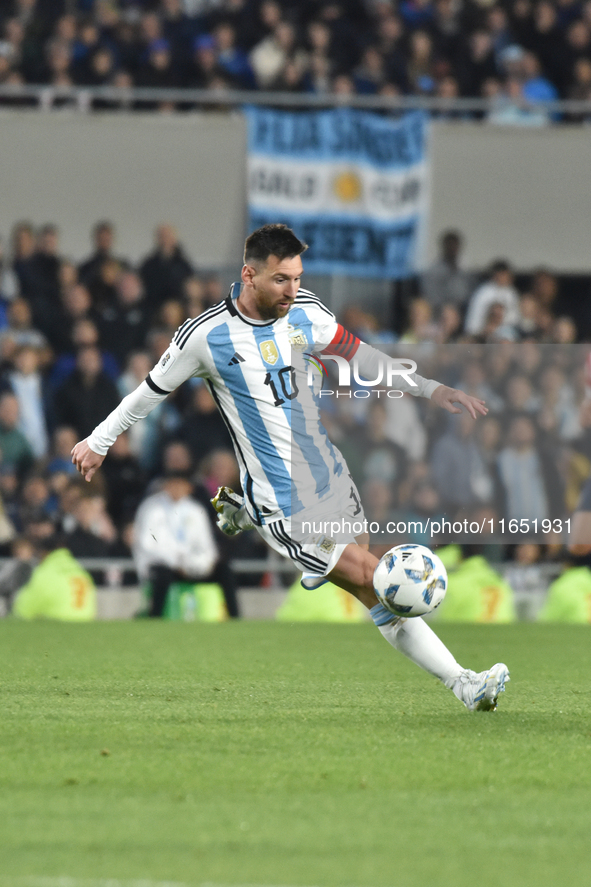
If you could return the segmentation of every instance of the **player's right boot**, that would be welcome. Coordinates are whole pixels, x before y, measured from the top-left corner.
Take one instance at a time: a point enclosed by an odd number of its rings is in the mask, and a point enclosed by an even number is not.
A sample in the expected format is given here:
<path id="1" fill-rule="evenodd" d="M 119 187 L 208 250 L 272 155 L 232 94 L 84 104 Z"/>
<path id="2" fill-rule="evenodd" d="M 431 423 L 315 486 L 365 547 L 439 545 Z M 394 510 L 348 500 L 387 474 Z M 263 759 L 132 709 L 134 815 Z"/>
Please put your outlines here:
<path id="1" fill-rule="evenodd" d="M 254 526 L 251 521 L 244 504 L 244 498 L 236 493 L 230 488 L 226 486 L 220 486 L 214 497 L 210 500 L 213 507 L 218 515 L 216 523 L 219 529 L 225 534 L 229 536 L 236 535 L 246 529 L 250 529 Z"/>
<path id="2" fill-rule="evenodd" d="M 471 711 L 495 711 L 499 694 L 505 690 L 505 683 L 510 680 L 509 671 L 506 665 L 502 663 L 497 663 L 488 670 L 480 673 L 476 673 L 468 669 L 464 669 L 453 685 L 452 689 L 457 698 L 464 703 L 467 709 Z"/>

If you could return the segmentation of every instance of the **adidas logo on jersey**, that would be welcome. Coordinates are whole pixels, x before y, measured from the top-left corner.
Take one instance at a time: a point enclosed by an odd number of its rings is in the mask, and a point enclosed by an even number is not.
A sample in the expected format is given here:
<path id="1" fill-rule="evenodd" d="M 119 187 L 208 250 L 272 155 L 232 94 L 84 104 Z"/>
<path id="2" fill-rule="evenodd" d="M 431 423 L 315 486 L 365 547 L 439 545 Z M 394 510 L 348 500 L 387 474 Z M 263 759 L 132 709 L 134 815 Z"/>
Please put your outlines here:
<path id="1" fill-rule="evenodd" d="M 233 365 L 235 365 L 241 362 L 244 362 L 245 359 L 237 352 L 235 352 L 231 360 L 229 361 L 228 366 Z"/>

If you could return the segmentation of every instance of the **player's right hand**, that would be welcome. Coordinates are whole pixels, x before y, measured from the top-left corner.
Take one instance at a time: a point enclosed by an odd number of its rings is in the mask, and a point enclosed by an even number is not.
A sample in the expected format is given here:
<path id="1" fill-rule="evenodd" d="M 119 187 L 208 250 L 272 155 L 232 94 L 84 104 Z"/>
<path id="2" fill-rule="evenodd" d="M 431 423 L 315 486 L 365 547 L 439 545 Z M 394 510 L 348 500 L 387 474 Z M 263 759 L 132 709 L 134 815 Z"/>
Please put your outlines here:
<path id="1" fill-rule="evenodd" d="M 244 499 L 230 488 L 226 486 L 220 486 L 214 497 L 210 500 L 212 505 L 218 516 L 216 522 L 219 529 L 225 534 L 229 536 L 235 536 L 243 530 L 234 523 L 235 516 L 241 511 L 244 506 Z"/>
<path id="2" fill-rule="evenodd" d="M 87 482 L 89 482 L 104 460 L 105 456 L 96 453 L 91 449 L 86 440 L 76 443 L 72 451 L 72 462 Z"/>

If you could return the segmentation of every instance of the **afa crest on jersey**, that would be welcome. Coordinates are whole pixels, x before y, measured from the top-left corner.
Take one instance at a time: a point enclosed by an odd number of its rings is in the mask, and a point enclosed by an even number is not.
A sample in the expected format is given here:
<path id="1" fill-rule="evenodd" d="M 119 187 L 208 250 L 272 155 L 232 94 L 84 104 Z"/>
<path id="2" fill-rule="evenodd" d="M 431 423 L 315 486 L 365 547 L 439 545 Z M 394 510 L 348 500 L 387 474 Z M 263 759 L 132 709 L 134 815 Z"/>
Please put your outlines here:
<path id="1" fill-rule="evenodd" d="M 273 340 L 267 340 L 259 343 L 259 349 L 262 357 L 265 363 L 272 365 L 276 364 L 279 358 L 277 347 Z"/>
<path id="2" fill-rule="evenodd" d="M 293 329 L 288 327 L 288 340 L 292 348 L 298 351 L 302 351 L 308 346 L 308 341 L 306 336 L 300 328 Z"/>

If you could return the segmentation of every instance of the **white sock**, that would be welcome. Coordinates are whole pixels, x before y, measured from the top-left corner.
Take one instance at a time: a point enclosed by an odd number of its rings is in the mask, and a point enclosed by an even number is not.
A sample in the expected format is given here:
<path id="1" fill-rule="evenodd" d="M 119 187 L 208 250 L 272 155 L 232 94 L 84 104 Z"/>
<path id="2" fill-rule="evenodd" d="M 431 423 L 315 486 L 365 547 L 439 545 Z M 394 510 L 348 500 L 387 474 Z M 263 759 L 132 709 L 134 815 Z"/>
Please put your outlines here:
<path id="1" fill-rule="evenodd" d="M 401 619 L 392 624 L 378 625 L 379 631 L 392 646 L 401 652 L 417 665 L 441 680 L 447 688 L 451 688 L 463 670 L 451 653 L 443 643 L 425 622 L 419 617 L 408 619 Z"/>

